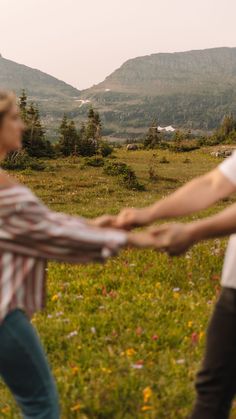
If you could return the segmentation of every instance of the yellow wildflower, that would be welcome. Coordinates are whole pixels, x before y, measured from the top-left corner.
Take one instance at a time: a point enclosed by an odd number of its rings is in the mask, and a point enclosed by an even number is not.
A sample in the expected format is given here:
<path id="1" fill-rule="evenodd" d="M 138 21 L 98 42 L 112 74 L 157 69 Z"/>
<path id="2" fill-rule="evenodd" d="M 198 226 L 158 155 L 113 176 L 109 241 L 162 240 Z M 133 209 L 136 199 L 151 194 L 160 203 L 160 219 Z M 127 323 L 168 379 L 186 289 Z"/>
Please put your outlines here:
<path id="1" fill-rule="evenodd" d="M 70 410 L 73 412 L 76 411 L 80 411 L 82 406 L 80 405 L 82 404 L 78 403 L 72 407 L 71 408 Z"/>
<path id="2" fill-rule="evenodd" d="M 199 340 L 201 340 L 204 336 L 205 334 L 202 330 L 199 334 Z"/>
<path id="3" fill-rule="evenodd" d="M 74 376 L 75 375 L 77 374 L 79 370 L 79 366 L 75 366 L 71 368 L 71 370 Z"/>
<path id="4" fill-rule="evenodd" d="M 10 407 L 9 406 L 5 406 L 5 407 L 1 409 L 1 412 L 4 414 L 9 412 L 10 411 Z"/>
<path id="5" fill-rule="evenodd" d="M 151 406 L 145 405 L 143 407 L 142 405 L 141 411 L 144 412 L 149 411 L 153 408 Z"/>
<path id="6" fill-rule="evenodd" d="M 147 386 L 149 387 L 146 387 L 143 391 L 143 397 L 144 403 L 147 403 L 150 399 L 152 395 L 152 391 L 151 387 Z"/>
<path id="7" fill-rule="evenodd" d="M 127 350 L 121 353 L 122 356 L 127 355 L 125 356 L 131 357 L 137 352 L 132 348 L 128 348 Z"/>

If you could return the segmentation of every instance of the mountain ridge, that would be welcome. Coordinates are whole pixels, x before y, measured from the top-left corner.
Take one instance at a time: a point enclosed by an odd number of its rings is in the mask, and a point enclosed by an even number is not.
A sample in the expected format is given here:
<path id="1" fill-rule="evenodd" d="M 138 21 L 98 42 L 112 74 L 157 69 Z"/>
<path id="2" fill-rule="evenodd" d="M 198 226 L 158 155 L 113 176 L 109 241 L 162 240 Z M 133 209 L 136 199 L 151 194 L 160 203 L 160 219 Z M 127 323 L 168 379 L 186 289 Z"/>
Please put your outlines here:
<path id="1" fill-rule="evenodd" d="M 152 54 L 127 60 L 123 65 L 108 76 L 104 81 L 80 93 L 82 98 L 89 100 L 100 109 L 109 130 L 127 135 L 135 134 L 139 131 L 141 135 L 154 118 L 162 125 L 171 125 L 181 128 L 211 130 L 217 126 L 225 114 L 231 112 L 236 113 L 236 48 L 223 47 L 200 50 L 194 50 L 181 52 Z"/>

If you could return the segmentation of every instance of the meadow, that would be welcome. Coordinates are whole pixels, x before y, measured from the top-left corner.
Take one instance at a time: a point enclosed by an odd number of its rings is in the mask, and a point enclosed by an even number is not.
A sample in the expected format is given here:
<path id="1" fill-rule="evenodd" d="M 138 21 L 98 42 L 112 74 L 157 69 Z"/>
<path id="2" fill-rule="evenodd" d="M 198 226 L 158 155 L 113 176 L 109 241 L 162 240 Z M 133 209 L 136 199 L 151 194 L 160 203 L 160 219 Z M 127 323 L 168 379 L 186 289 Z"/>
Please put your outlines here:
<path id="1" fill-rule="evenodd" d="M 103 266 L 99 265 L 77 266 L 50 262 L 48 272 L 48 300 L 46 310 L 35 315 L 32 320 L 41 337 L 49 358 L 59 389 L 63 419 L 127 419 L 134 418 L 163 419 L 183 419 L 189 414 L 194 398 L 194 378 L 202 357 L 207 323 L 220 289 L 219 283 L 226 240 L 214 240 L 197 245 L 184 256 L 172 259 L 152 251 L 126 250 Z M 128 152 L 122 148 L 115 151 L 116 161 L 125 162 L 133 168 L 139 180 L 145 187 L 144 191 L 127 190 L 116 177 L 106 175 L 102 167 L 86 167 L 82 158 L 72 158 L 48 161 L 46 170 L 41 172 L 29 170 L 13 173 L 17 178 L 28 186 L 54 210 L 91 217 L 107 213 L 116 214 L 123 206 L 145 206 L 165 196 L 190 179 L 211 169 L 219 163 L 220 159 L 211 156 L 207 148 L 188 153 L 171 153 L 167 151 L 142 151 Z M 4 384 L 0 381 L 0 418 L 20 418 L 15 402 Z M 212 209 L 197 215 L 201 217 L 219 210 L 233 202 L 234 198 L 219 204 Z M 156 173 L 156 179 L 149 177 L 150 166 Z M 163 157 L 169 162 L 161 165 Z M 236 413 L 231 418 L 236 418 Z"/>

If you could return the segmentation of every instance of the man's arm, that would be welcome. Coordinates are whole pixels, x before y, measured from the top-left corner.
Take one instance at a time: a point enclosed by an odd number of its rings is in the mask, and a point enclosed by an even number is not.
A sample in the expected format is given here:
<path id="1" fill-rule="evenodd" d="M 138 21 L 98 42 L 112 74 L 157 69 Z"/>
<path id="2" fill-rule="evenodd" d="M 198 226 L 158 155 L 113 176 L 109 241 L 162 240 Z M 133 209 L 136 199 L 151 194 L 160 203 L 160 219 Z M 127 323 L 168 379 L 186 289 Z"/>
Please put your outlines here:
<path id="1" fill-rule="evenodd" d="M 228 196 L 236 191 L 236 185 L 230 180 L 217 168 L 203 176 L 196 178 L 185 185 L 169 196 L 148 207 L 141 209 L 137 209 L 131 208 L 125 209 L 115 218 L 112 221 L 115 226 L 119 228 L 134 228 L 132 227 L 147 225 L 159 219 L 176 217 L 188 215 L 199 211 L 209 207 L 221 199 Z"/>
<path id="2" fill-rule="evenodd" d="M 193 222 L 185 224 L 177 223 L 169 224 L 161 226 L 158 228 L 152 228 L 152 234 L 156 237 L 157 243 L 157 248 L 165 251 L 171 255 L 179 255 L 185 252 L 193 245 L 203 240 L 225 236 L 236 233 L 236 204 L 234 204 L 216 215 Z"/>

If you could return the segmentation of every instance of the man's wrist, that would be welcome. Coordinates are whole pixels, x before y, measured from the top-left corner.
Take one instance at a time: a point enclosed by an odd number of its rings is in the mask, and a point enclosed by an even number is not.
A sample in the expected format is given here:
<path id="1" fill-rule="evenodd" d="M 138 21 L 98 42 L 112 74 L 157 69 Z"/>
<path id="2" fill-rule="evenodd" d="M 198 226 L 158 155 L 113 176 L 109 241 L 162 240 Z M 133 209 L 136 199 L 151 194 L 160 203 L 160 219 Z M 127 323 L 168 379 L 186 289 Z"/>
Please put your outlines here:
<path id="1" fill-rule="evenodd" d="M 204 232 L 205 234 L 205 230 L 203 224 L 200 219 L 200 221 L 193 222 L 186 224 L 186 231 L 190 238 L 193 243 L 196 243 L 206 238 Z"/>
<path id="2" fill-rule="evenodd" d="M 130 247 L 136 247 L 137 245 L 137 233 L 129 232 L 127 234 L 127 238 L 126 245 Z"/>

